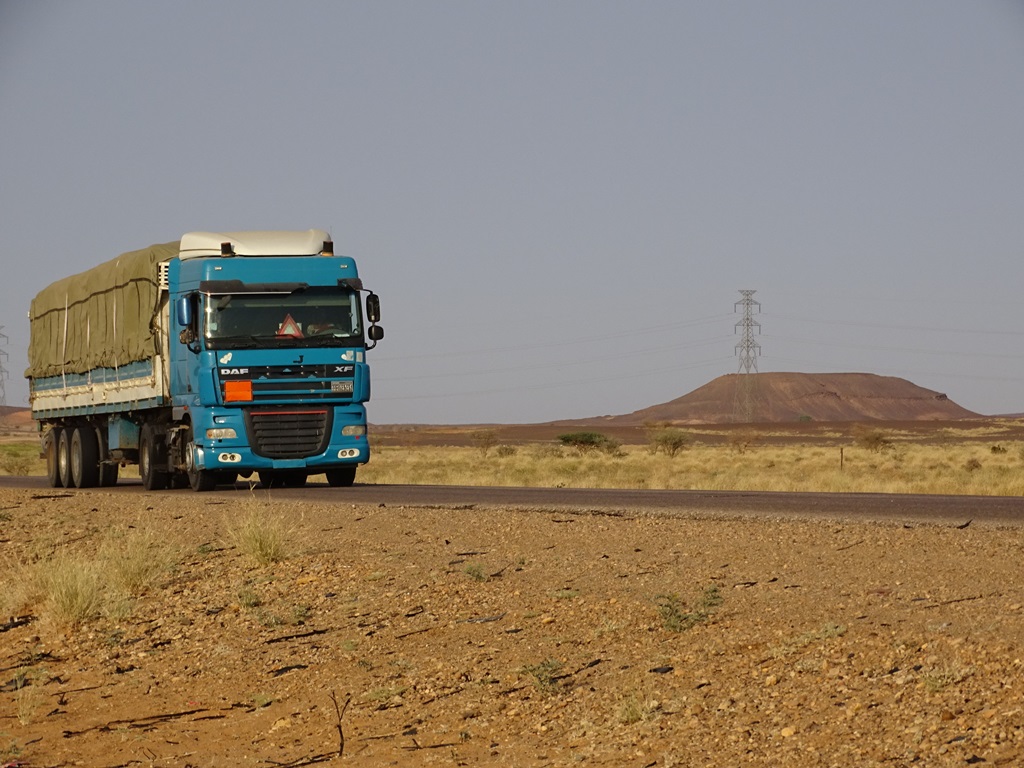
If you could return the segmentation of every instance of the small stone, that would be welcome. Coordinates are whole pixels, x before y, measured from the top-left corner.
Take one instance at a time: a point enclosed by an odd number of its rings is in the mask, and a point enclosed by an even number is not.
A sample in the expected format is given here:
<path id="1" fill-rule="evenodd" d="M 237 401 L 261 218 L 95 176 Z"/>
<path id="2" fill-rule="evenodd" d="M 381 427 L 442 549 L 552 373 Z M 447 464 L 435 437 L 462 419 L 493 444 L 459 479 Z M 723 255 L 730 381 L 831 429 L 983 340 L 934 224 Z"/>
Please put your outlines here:
<path id="1" fill-rule="evenodd" d="M 785 738 L 790 738 L 796 734 L 795 728 L 791 727 L 784 727 L 780 732 L 781 736 Z"/>

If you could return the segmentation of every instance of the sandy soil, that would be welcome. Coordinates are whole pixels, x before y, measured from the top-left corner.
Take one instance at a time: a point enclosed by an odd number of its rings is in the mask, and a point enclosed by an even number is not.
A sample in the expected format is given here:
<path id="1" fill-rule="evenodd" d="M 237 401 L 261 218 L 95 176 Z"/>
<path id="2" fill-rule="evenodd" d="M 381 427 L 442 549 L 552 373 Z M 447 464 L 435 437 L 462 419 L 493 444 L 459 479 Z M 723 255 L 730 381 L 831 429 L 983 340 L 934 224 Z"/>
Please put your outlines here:
<path id="1" fill-rule="evenodd" d="M 0 765 L 55 766 L 509 765 L 522 766 L 905 766 L 1018 765 L 1024 762 L 1024 586 L 1020 574 L 1024 530 L 768 520 L 581 515 L 541 510 L 413 508 L 279 504 L 260 492 L 237 497 L 0 489 L 0 591 L 17 595 L 30 564 L 69 550 L 89 555 L 118 536 L 152 530 L 176 565 L 133 604 L 127 618 L 99 617 L 74 630 L 53 625 L 44 604 L 20 604 L 0 628 Z M 254 510 L 288 520 L 292 554 L 282 563 L 263 567 L 233 545 L 229 530 Z"/>

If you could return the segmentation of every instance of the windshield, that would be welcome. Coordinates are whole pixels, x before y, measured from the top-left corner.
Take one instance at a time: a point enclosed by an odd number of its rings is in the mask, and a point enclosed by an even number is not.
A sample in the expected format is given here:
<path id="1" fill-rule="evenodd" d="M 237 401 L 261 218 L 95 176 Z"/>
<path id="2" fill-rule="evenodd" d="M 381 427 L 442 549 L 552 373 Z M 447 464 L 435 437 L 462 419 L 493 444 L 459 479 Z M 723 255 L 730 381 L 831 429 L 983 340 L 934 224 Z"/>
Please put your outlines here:
<path id="1" fill-rule="evenodd" d="M 247 293 L 204 296 L 204 332 L 207 348 L 220 349 L 260 346 L 308 347 L 335 346 L 354 346 L 362 343 L 358 295 L 351 291 L 330 287 L 308 287 L 289 294 L 273 293 Z"/>

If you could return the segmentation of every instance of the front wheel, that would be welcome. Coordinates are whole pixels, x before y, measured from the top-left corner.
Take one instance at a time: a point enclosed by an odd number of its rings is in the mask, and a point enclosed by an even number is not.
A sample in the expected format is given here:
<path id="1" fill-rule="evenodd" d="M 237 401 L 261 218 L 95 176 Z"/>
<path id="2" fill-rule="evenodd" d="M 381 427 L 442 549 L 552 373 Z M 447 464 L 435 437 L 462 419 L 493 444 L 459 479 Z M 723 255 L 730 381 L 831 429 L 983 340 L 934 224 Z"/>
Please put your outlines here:
<path id="1" fill-rule="evenodd" d="M 190 487 L 194 492 L 207 492 L 213 490 L 221 479 L 215 471 L 198 469 L 195 464 L 195 449 L 194 434 L 191 426 L 189 426 L 186 433 L 185 454 L 185 464 Z"/>
<path id="2" fill-rule="evenodd" d="M 348 487 L 353 485 L 356 474 L 357 466 L 353 465 L 325 471 L 325 473 L 329 486 L 334 487 Z"/>

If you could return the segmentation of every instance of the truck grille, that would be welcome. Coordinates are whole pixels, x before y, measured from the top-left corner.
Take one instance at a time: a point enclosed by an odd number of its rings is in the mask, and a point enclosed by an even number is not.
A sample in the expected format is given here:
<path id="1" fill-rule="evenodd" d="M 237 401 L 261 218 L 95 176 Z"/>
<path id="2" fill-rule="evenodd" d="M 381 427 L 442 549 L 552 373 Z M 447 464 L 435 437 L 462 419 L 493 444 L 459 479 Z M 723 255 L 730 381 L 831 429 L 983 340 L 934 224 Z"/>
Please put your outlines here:
<path id="1" fill-rule="evenodd" d="M 355 365 L 349 364 L 328 364 L 305 365 L 298 364 L 287 366 L 255 366 L 240 368 L 219 368 L 222 395 L 227 381 L 248 380 L 252 382 L 253 399 L 258 402 L 285 401 L 314 401 L 351 402 L 354 390 Z"/>
<path id="2" fill-rule="evenodd" d="M 283 459 L 303 458 L 319 454 L 325 449 L 331 426 L 331 410 L 301 410 L 282 408 L 253 410 L 246 412 L 246 423 L 251 445 L 255 453 L 268 458 Z"/>

